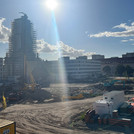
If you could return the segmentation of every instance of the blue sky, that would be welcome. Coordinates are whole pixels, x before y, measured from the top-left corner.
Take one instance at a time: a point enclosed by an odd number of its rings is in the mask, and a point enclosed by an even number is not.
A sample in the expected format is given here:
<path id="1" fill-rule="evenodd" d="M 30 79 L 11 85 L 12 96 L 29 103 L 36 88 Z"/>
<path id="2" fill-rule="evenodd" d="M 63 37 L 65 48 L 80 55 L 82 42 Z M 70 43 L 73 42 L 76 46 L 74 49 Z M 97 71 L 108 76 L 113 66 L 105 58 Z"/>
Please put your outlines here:
<path id="1" fill-rule="evenodd" d="M 133 0 L 55 0 L 58 2 L 58 6 L 55 12 L 55 16 L 57 27 L 57 32 L 62 49 L 63 53 L 63 56 L 67 56 L 76 57 L 81 55 L 85 55 L 89 56 L 94 53 L 98 54 L 102 54 L 106 57 L 111 57 L 120 56 L 124 53 L 129 52 L 133 52 L 134 46 L 134 12 L 133 8 L 134 2 Z M 41 58 L 49 60 L 57 59 L 58 57 L 56 52 L 57 50 L 57 42 L 56 35 L 52 21 L 52 16 L 51 12 L 45 5 L 45 0 L 0 0 L 0 18 L 1 16 L 0 23 L 0 57 L 5 57 L 6 53 L 8 50 L 8 40 L 7 42 L 8 31 L 10 34 L 11 22 L 15 19 L 21 17 L 21 13 L 20 15 L 19 12 L 23 12 L 27 14 L 32 23 L 37 34 L 37 41 L 38 51 Z"/>

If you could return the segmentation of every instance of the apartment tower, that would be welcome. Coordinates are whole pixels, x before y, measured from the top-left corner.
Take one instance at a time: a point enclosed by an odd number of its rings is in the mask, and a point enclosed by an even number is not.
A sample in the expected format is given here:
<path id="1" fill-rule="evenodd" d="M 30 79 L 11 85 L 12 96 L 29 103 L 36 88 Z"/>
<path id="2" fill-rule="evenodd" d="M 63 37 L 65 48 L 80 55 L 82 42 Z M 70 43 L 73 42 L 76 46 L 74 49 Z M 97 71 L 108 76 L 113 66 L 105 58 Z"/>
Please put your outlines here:
<path id="1" fill-rule="evenodd" d="M 15 19 L 12 23 L 11 30 L 11 34 L 9 38 L 9 50 L 7 54 L 6 53 L 5 62 L 4 75 L 5 79 L 12 80 L 10 81 L 15 81 L 16 79 L 23 78 L 25 79 L 26 66 L 26 62 L 28 61 L 32 61 L 36 60 L 36 39 L 35 32 L 33 29 L 33 25 L 29 19 L 28 18 L 26 14 L 22 13 L 24 15 L 20 17 L 22 18 Z"/>

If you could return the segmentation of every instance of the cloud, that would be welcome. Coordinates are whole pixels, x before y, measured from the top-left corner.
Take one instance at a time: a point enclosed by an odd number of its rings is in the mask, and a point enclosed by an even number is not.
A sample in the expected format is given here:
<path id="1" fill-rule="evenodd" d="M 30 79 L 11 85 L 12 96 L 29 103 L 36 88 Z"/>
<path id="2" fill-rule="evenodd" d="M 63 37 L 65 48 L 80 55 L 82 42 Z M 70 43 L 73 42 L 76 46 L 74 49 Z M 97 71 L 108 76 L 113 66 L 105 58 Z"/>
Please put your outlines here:
<path id="1" fill-rule="evenodd" d="M 51 45 L 44 41 L 44 39 L 40 39 L 42 40 L 38 40 L 36 41 L 37 49 L 38 52 L 49 52 L 47 53 L 52 52 L 56 51 L 56 47 L 52 45 Z"/>
<path id="2" fill-rule="evenodd" d="M 50 44 L 46 42 L 42 39 L 41 40 L 37 40 L 37 50 L 40 54 L 41 52 L 44 53 L 57 53 L 58 55 L 58 51 L 61 50 L 62 54 L 62 56 L 69 56 L 75 58 L 79 56 L 85 56 L 92 57 L 90 56 L 96 53 L 91 52 L 85 52 L 85 50 L 80 49 L 76 49 L 72 47 L 69 47 L 71 46 L 65 44 L 61 41 L 56 45 L 55 46 Z"/>
<path id="3" fill-rule="evenodd" d="M 133 37 L 134 35 L 134 22 L 132 22 L 130 26 L 126 25 L 126 23 L 122 23 L 119 25 L 113 27 L 115 30 L 115 28 L 124 29 L 123 31 L 111 32 L 107 31 L 95 34 L 87 35 L 90 37 Z"/>
<path id="4" fill-rule="evenodd" d="M 129 41 L 134 41 L 134 39 L 129 39 Z"/>
<path id="5" fill-rule="evenodd" d="M 121 40 L 121 42 L 125 42 L 134 41 L 134 39 L 130 39 L 126 40 Z"/>
<path id="6" fill-rule="evenodd" d="M 11 32 L 11 30 L 3 25 L 3 23 L 5 20 L 5 18 L 0 18 L 0 42 L 3 43 L 8 43 L 9 36 Z"/>
<path id="7" fill-rule="evenodd" d="M 88 34 L 90 32 L 86 31 L 85 30 L 85 34 Z"/>
<path id="8" fill-rule="evenodd" d="M 62 56 L 66 56 L 75 57 L 82 56 L 87 55 L 85 56 L 91 57 L 92 54 L 96 54 L 92 52 L 85 52 L 85 50 L 80 49 L 76 49 L 65 44 L 61 41 L 56 45 L 52 45 L 44 41 L 44 39 L 40 39 L 42 40 L 37 40 L 36 42 L 37 48 L 37 52 L 50 53 L 54 53 L 58 55 L 58 50 L 60 49 L 62 53 Z M 10 42 L 8 40 L 11 33 L 11 29 L 8 29 L 10 28 L 4 26 L 3 23 L 5 20 L 5 18 L 0 18 L 0 43 L 6 43 Z"/>
<path id="9" fill-rule="evenodd" d="M 131 23 L 131 26 L 127 26 L 126 23 L 121 23 L 121 24 L 113 27 L 113 28 L 117 28 L 121 29 L 130 30 L 130 28 L 132 25 Z"/>
<path id="10" fill-rule="evenodd" d="M 62 51 L 63 56 L 68 56 L 73 57 L 84 56 L 85 55 L 89 57 L 93 54 L 94 54 L 96 53 L 90 52 L 85 52 L 85 50 L 81 49 L 76 49 L 72 47 L 71 47 L 68 45 L 67 45 L 60 41 L 59 43 Z"/>
<path id="11" fill-rule="evenodd" d="M 128 40 L 121 40 L 121 42 L 128 42 Z"/>

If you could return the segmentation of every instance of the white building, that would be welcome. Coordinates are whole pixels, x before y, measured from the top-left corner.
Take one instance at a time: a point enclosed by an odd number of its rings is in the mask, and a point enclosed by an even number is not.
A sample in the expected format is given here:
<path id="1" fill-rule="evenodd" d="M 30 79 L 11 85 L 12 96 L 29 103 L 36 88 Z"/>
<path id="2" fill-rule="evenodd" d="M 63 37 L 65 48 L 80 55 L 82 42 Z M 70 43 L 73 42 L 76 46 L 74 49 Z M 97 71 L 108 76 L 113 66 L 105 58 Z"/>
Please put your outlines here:
<path id="1" fill-rule="evenodd" d="M 101 71 L 100 65 L 100 61 L 98 61 L 89 59 L 88 60 L 86 56 L 81 56 L 73 60 L 69 60 L 68 62 L 65 62 L 66 69 L 68 76 L 69 74 L 72 78 L 79 79 L 85 79 L 89 77 L 89 76 L 93 76 L 99 74 Z"/>
<path id="2" fill-rule="evenodd" d="M 93 56 L 92 54 L 92 59 L 95 60 L 101 60 L 105 58 L 105 56 L 103 55 L 98 54 L 94 54 Z"/>
<path id="3" fill-rule="evenodd" d="M 69 57 L 65 57 L 61 58 L 57 61 L 46 61 L 49 63 L 51 70 L 52 73 L 56 75 L 55 76 L 57 79 L 59 75 L 60 78 L 60 73 L 64 72 L 67 78 L 71 80 L 83 80 L 83 81 L 90 78 L 91 77 L 99 75 L 101 72 L 101 65 L 100 61 L 97 60 L 87 59 L 87 56 L 81 56 L 74 59 L 70 59 Z"/>
<path id="4" fill-rule="evenodd" d="M 124 96 L 124 92 L 122 91 L 113 91 L 111 92 L 105 93 L 103 96 L 103 100 L 99 100 L 94 103 L 93 104 L 93 108 L 95 109 L 96 113 L 100 115 L 105 114 L 112 114 L 113 110 L 119 109 L 118 108 L 125 100 Z"/>

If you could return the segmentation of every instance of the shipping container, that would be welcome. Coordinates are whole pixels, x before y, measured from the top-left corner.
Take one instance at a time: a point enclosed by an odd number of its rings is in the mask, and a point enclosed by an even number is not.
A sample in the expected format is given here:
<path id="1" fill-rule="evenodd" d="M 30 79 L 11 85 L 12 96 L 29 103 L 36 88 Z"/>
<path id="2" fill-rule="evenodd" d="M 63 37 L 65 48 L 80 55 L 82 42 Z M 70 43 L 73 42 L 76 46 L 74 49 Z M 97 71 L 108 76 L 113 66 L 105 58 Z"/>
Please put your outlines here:
<path id="1" fill-rule="evenodd" d="M 0 119 L 0 134 L 16 134 L 16 123 L 12 121 Z"/>

